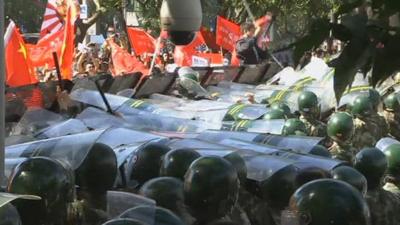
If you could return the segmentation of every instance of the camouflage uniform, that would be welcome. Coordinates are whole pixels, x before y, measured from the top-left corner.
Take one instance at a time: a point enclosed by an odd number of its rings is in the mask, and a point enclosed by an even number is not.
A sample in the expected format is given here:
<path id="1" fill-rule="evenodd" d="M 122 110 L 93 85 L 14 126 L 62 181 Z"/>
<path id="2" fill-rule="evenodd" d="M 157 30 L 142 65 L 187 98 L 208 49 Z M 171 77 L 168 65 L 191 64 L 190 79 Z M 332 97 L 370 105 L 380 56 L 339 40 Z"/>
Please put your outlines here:
<path id="1" fill-rule="evenodd" d="M 306 126 L 308 133 L 309 136 L 320 137 L 326 137 L 326 125 L 323 123 L 315 119 L 310 117 L 306 117 L 302 115 L 301 114 L 300 119 Z"/>
<path id="2" fill-rule="evenodd" d="M 362 120 L 358 118 L 354 118 L 354 135 L 352 141 L 353 145 L 358 151 L 366 147 L 374 147 L 378 139 L 377 134 L 381 134 L 382 133 L 379 128 L 378 125 L 369 119 Z"/>
<path id="3" fill-rule="evenodd" d="M 368 191 L 366 197 L 365 197 L 369 206 L 371 215 L 371 225 L 398 225 L 400 221 L 400 215 L 398 212 L 400 206 L 400 202 L 397 196 L 390 192 L 384 190 L 380 188 L 380 189 Z"/>
<path id="4" fill-rule="evenodd" d="M 369 120 L 378 126 L 379 130 L 378 128 L 379 133 L 377 134 L 380 135 L 376 137 L 376 140 L 378 140 L 382 138 L 387 136 L 389 132 L 389 128 L 388 124 L 383 116 L 379 115 L 378 113 L 375 113 L 369 117 Z"/>
<path id="5" fill-rule="evenodd" d="M 383 188 L 385 190 L 390 192 L 394 194 L 398 197 L 400 198 L 400 188 L 395 184 L 391 182 L 386 182 L 386 183 Z"/>
<path id="6" fill-rule="evenodd" d="M 383 116 L 384 114 L 384 118 L 389 127 L 389 132 L 395 139 L 400 140 L 400 115 L 395 113 L 395 112 L 384 111 Z"/>
<path id="7" fill-rule="evenodd" d="M 341 144 L 337 142 L 334 142 L 332 146 L 328 149 L 332 155 L 332 158 L 348 162 L 348 163 L 352 164 L 352 161 L 356 150 L 350 145 L 348 144 Z"/>
<path id="8" fill-rule="evenodd" d="M 271 214 L 270 208 L 267 203 L 260 198 L 245 190 L 240 190 L 238 205 L 239 204 L 241 208 L 245 211 L 250 221 L 251 225 L 275 225 L 275 223 Z"/>

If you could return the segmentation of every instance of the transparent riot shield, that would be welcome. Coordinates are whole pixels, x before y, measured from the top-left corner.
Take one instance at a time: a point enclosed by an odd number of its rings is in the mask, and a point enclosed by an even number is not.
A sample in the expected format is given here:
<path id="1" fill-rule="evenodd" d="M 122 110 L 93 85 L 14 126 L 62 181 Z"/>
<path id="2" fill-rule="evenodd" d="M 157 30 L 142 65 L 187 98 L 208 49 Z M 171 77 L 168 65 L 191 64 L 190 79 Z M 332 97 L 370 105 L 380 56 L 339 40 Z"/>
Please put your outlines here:
<path id="1" fill-rule="evenodd" d="M 247 131 L 250 132 L 266 134 L 278 134 L 276 135 L 282 134 L 282 130 L 284 126 L 285 122 L 285 120 L 277 119 L 273 119 L 275 120 L 259 120 L 251 121 L 250 125 L 248 126 Z"/>
<path id="2" fill-rule="evenodd" d="M 338 108 L 340 108 L 346 105 L 352 105 L 356 97 L 361 96 L 368 96 L 370 87 L 366 86 L 361 86 L 357 87 L 353 87 L 349 90 L 345 91 L 345 92 L 341 98 L 338 105 Z"/>
<path id="3" fill-rule="evenodd" d="M 326 74 L 330 73 L 333 69 L 333 68 L 328 67 L 328 65 L 321 59 L 316 57 L 312 57 L 310 63 L 308 64 L 303 68 L 302 68 L 300 72 L 303 74 L 310 76 L 318 80 L 322 80 Z"/>
<path id="4" fill-rule="evenodd" d="M 73 89 L 71 93 L 70 94 L 70 98 L 75 101 L 89 105 L 98 107 L 104 110 L 108 110 L 100 94 L 97 90 L 92 90 L 80 88 L 76 88 L 78 89 Z M 124 103 L 129 100 L 129 98 L 121 96 L 109 94 L 105 94 L 105 96 L 112 110 L 114 110 L 121 106 Z"/>
<path id="5" fill-rule="evenodd" d="M 108 191 L 107 194 L 107 212 L 110 218 L 116 218 L 124 212 L 129 209 L 139 206 L 151 206 L 155 207 L 156 203 L 153 199 L 148 198 L 135 194 L 126 192 L 114 191 Z"/>
<path id="6" fill-rule="evenodd" d="M 228 146 L 232 148 L 244 150 L 248 150 L 265 154 L 272 154 L 279 151 L 279 150 L 277 147 L 273 146 L 264 145 L 246 141 L 239 140 L 232 138 L 228 138 L 230 139 L 224 139 L 219 142 L 218 143 L 222 145 Z"/>
<path id="7" fill-rule="evenodd" d="M 93 131 L 80 134 L 71 135 L 44 140 L 41 140 L 23 144 L 11 146 L 6 147 L 5 152 L 5 158 L 11 158 L 26 157 L 43 156 L 64 161 L 69 163 L 73 169 L 77 169 L 85 159 L 94 143 L 95 143 L 104 131 L 105 130 Z"/>
<path id="8" fill-rule="evenodd" d="M 30 195 L 24 195 L 14 194 L 10 193 L 0 192 L 0 207 L 2 207 L 7 204 L 17 199 L 34 200 L 39 200 L 42 199 L 38 196 Z"/>
<path id="9" fill-rule="evenodd" d="M 115 116 L 104 111 L 96 108 L 88 107 L 83 111 L 79 114 L 77 115 L 76 119 L 78 119 L 82 121 L 88 128 L 95 129 L 106 129 L 112 127 L 132 127 L 129 123 L 122 118 L 120 117 Z"/>
<path id="10" fill-rule="evenodd" d="M 43 130 L 36 132 L 34 136 L 39 139 L 53 138 L 67 135 L 88 132 L 89 130 L 83 122 L 79 120 L 75 119 L 70 119 L 53 125 L 43 129 Z"/>
<path id="11" fill-rule="evenodd" d="M 207 141 L 212 142 L 218 143 L 220 141 L 225 139 L 232 138 L 240 140 L 247 141 L 251 142 L 258 139 L 261 135 L 256 133 L 244 132 L 223 131 L 215 130 L 208 130 L 200 133 L 196 138 Z"/>
<path id="12" fill-rule="evenodd" d="M 316 145 L 320 144 L 323 139 L 323 138 L 316 137 L 294 136 L 288 136 L 270 135 L 266 135 L 264 139 L 257 140 L 260 144 L 261 143 L 279 147 L 279 148 L 290 149 L 298 151 L 306 154 L 310 152 Z"/>
<path id="13" fill-rule="evenodd" d="M 276 157 L 284 159 L 291 160 L 293 165 L 300 169 L 311 167 L 315 167 L 328 171 L 330 171 L 335 168 L 342 165 L 345 165 L 345 162 L 338 160 L 331 159 L 307 154 L 297 153 L 290 151 L 280 151 L 270 154 Z"/>
<path id="14" fill-rule="evenodd" d="M 37 140 L 31 135 L 13 135 L 5 138 L 5 146 L 16 145 L 16 144 L 20 144 L 33 141 Z"/>
<path id="15" fill-rule="evenodd" d="M 184 225 L 184 222 L 177 216 L 169 210 L 160 207 L 154 206 L 140 206 L 133 208 L 129 209 L 121 214 L 119 218 L 129 218 L 144 222 L 145 223 L 151 225 Z"/>
<path id="16" fill-rule="evenodd" d="M 28 110 L 27 110 L 18 123 L 12 130 L 12 135 L 24 135 L 33 134 L 40 130 L 60 122 L 65 121 L 65 119 L 60 115 L 49 111 L 44 109 L 36 108 L 32 108 Z"/>
<path id="17" fill-rule="evenodd" d="M 397 140 L 392 138 L 383 138 L 381 139 L 376 143 L 375 147 L 381 150 L 382 151 L 384 151 L 389 147 L 394 144 L 400 144 L 400 141 Z"/>
<path id="18" fill-rule="evenodd" d="M 232 150 L 229 147 L 209 142 L 203 140 L 195 139 L 175 139 L 168 142 L 168 146 L 172 149 L 193 148 L 191 149 L 200 150 Z"/>

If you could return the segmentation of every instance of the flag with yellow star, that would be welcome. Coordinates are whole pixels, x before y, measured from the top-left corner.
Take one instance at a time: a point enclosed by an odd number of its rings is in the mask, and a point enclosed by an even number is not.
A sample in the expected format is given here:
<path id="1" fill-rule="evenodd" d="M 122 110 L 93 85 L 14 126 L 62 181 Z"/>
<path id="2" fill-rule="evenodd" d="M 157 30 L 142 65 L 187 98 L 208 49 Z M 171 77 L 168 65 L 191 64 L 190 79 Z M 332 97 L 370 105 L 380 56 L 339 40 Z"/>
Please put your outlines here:
<path id="1" fill-rule="evenodd" d="M 35 76 L 32 65 L 31 65 L 28 51 L 25 45 L 25 43 L 14 22 L 11 21 L 6 31 L 4 39 L 5 41 L 5 51 L 6 73 L 6 85 L 13 87 L 22 86 L 36 83 L 38 82 Z"/>

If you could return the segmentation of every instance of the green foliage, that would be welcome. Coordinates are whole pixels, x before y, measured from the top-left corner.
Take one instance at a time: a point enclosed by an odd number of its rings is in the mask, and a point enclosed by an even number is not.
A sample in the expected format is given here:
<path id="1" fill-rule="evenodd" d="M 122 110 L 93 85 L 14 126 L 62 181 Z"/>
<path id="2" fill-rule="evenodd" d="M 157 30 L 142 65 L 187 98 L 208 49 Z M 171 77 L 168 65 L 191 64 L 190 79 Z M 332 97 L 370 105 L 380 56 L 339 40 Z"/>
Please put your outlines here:
<path id="1" fill-rule="evenodd" d="M 26 31 L 31 33 L 40 32 L 40 28 L 43 18 L 45 7 L 47 0 L 5 0 L 5 18 L 7 23 L 8 19 L 12 19 L 18 26 Z"/>

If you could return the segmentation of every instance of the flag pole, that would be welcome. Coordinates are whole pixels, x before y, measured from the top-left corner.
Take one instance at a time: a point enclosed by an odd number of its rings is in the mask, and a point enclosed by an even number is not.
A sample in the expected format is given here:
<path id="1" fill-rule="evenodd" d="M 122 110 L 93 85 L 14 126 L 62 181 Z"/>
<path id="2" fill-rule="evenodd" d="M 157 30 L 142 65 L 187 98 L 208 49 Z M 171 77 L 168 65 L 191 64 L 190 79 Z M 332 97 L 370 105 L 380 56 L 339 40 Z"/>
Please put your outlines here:
<path id="1" fill-rule="evenodd" d="M 159 53 L 159 49 L 161 44 L 161 38 L 160 36 L 157 40 L 157 41 L 154 53 L 152 59 L 149 72 L 149 75 L 151 75 L 155 66 L 157 54 Z"/>
<path id="2" fill-rule="evenodd" d="M 5 149 L 5 114 L 5 59 L 4 36 L 4 22 L 5 20 L 3 16 L 0 20 L 0 88 L 0 142 L 0 183 L 3 183 L 4 179 L 4 169 L 5 153 L 4 155 Z M 0 15 L 5 15 L 4 8 L 4 1 L 0 0 Z"/>

